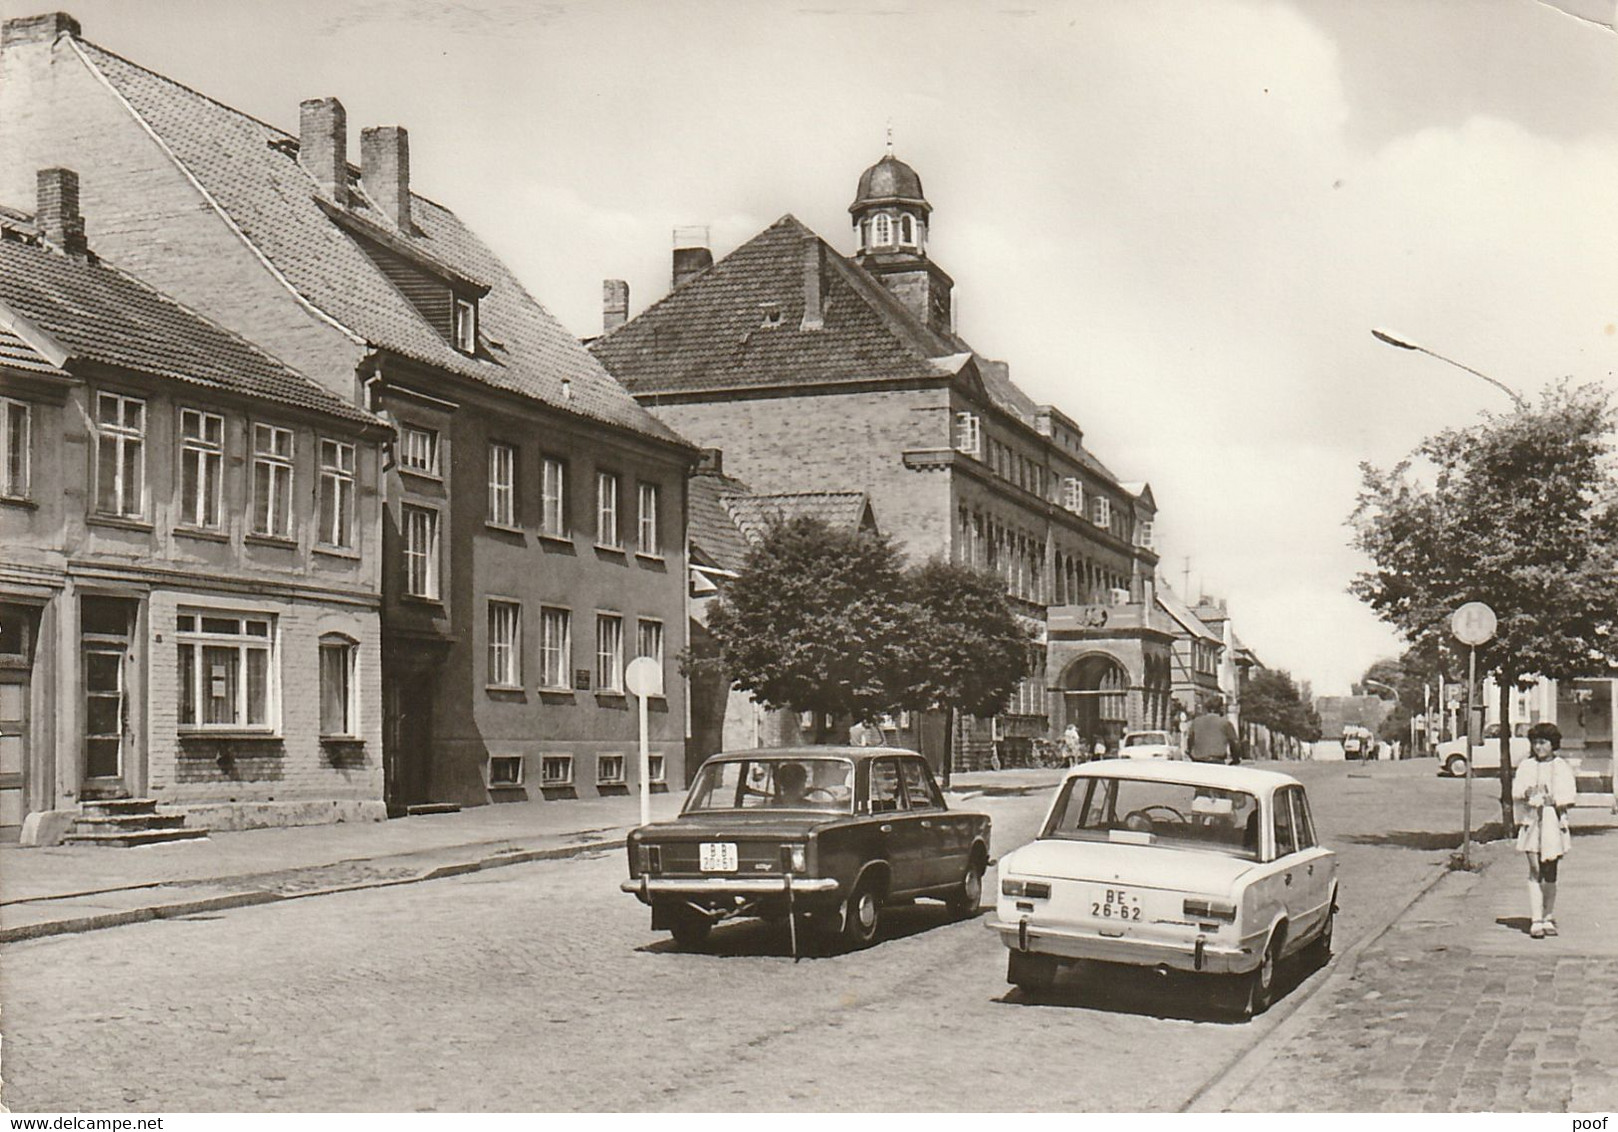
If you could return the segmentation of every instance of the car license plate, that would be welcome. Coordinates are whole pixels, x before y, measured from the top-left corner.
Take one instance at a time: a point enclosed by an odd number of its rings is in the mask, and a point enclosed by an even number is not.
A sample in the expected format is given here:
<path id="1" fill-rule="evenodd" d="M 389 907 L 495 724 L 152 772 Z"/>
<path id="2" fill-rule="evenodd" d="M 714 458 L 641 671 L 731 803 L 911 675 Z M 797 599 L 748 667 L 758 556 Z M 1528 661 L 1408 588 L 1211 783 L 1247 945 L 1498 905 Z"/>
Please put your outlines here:
<path id="1" fill-rule="evenodd" d="M 738 870 L 737 846 L 733 843 L 700 843 L 700 869 L 705 872 L 734 872 Z"/>
<path id="2" fill-rule="evenodd" d="M 1096 918 L 1133 922 L 1140 921 L 1142 914 L 1139 896 L 1131 891 L 1118 888 L 1097 888 L 1094 893 L 1090 908 L 1091 915 Z"/>

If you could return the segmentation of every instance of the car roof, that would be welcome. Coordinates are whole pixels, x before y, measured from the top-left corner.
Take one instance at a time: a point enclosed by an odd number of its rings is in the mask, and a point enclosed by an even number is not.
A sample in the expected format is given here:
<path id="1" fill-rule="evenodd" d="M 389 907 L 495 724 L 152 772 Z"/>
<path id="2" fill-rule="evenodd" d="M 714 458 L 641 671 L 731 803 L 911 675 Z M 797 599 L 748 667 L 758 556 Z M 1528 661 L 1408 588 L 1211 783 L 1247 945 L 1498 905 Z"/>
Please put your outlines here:
<path id="1" fill-rule="evenodd" d="M 866 760 L 874 758 L 902 756 L 916 758 L 922 757 L 918 751 L 902 748 L 834 746 L 805 746 L 801 747 L 761 748 L 747 750 L 720 752 L 703 761 L 708 762 L 742 759 L 772 758 L 836 758 L 856 760 Z"/>
<path id="2" fill-rule="evenodd" d="M 1113 759 L 1085 764 L 1069 772 L 1067 778 L 1101 777 L 1143 779 L 1262 793 L 1289 785 L 1301 785 L 1293 776 L 1278 772 L 1213 763 L 1179 762 L 1164 763 L 1136 760 Z"/>

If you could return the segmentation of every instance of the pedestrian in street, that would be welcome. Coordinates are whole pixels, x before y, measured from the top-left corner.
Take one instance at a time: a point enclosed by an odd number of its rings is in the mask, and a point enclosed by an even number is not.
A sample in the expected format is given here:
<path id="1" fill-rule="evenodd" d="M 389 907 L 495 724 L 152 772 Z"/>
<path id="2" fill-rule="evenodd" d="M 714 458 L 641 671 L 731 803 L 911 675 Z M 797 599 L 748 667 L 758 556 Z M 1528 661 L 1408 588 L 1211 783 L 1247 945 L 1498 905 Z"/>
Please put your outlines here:
<path id="1" fill-rule="evenodd" d="M 1069 723 L 1064 731 L 1061 740 L 1061 751 L 1064 765 L 1071 767 L 1079 765 L 1082 761 L 1083 741 L 1075 724 Z"/>
<path id="2" fill-rule="evenodd" d="M 1234 724 L 1222 714 L 1223 704 L 1217 699 L 1210 699 L 1204 702 L 1201 712 L 1191 721 L 1186 735 L 1187 753 L 1190 760 L 1202 762 L 1236 762 L 1238 736 Z"/>
<path id="3" fill-rule="evenodd" d="M 1559 934 L 1554 917 L 1559 863 L 1571 846 L 1566 814 L 1575 801 L 1576 781 L 1570 765 L 1557 754 L 1562 737 L 1556 724 L 1541 722 L 1528 729 L 1532 757 L 1522 763 L 1514 775 L 1512 790 L 1516 823 L 1518 827 L 1517 848 L 1526 854 L 1529 872 L 1530 937 L 1537 939 Z"/>

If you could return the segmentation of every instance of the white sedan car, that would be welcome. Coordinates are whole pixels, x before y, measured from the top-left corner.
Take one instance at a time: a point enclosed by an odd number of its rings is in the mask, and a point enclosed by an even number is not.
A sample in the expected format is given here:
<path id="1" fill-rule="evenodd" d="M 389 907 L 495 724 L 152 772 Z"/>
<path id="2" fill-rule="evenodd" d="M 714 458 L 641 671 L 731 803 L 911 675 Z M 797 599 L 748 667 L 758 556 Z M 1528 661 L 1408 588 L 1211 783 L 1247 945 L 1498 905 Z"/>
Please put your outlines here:
<path id="1" fill-rule="evenodd" d="M 1308 948 L 1322 961 L 1329 955 L 1339 890 L 1335 854 L 1318 844 L 1304 788 L 1292 777 L 1271 771 L 1185 762 L 1110 760 L 1078 767 L 1060 784 L 1037 840 L 1006 855 L 999 864 L 1001 896 L 990 925 L 1010 950 L 1007 980 L 1032 994 L 1049 990 L 1062 963 L 1093 960 L 1223 976 L 1240 991 L 1238 1002 L 1246 1017 L 1266 1009 L 1273 996 L 1279 961 Z"/>
<path id="2" fill-rule="evenodd" d="M 1169 732 L 1162 730 L 1133 731 L 1125 734 L 1120 745 L 1119 756 L 1123 758 L 1140 759 L 1176 759 L 1180 757 L 1178 745 L 1172 741 Z"/>

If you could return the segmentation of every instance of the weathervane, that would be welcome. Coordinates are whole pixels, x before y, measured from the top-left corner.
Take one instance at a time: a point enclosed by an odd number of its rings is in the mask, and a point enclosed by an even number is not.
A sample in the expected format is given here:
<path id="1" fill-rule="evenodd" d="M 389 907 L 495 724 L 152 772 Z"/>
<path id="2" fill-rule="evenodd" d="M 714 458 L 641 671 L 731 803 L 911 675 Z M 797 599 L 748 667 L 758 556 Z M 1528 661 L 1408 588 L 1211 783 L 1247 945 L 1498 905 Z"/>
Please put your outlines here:
<path id="1" fill-rule="evenodd" d="M 886 131 L 886 152 L 888 156 L 892 156 L 894 151 L 893 142 L 893 130 L 891 117 L 887 120 Z"/>

